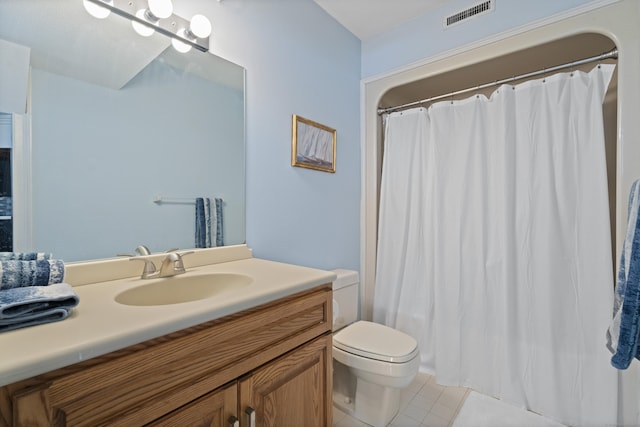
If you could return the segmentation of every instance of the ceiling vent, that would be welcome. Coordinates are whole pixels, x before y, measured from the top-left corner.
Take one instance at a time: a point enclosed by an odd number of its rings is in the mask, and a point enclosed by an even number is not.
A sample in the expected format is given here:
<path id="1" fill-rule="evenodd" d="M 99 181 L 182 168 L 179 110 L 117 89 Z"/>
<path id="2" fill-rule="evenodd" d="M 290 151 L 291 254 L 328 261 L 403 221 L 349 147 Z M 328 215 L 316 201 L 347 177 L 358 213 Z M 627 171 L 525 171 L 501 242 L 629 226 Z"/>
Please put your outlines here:
<path id="1" fill-rule="evenodd" d="M 447 28 L 465 21 L 473 17 L 477 17 L 477 16 L 491 12 L 495 9 L 495 0 L 487 0 L 474 5 L 466 9 L 451 15 L 445 18 L 444 23 L 444 27 Z"/>

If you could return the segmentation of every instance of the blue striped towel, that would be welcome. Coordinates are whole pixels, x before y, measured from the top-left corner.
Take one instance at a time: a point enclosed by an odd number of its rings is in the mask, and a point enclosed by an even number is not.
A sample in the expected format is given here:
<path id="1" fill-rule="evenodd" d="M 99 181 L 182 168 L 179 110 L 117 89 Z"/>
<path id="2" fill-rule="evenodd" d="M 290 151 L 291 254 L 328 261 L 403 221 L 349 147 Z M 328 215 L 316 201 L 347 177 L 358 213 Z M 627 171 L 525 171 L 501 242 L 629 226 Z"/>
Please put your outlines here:
<path id="1" fill-rule="evenodd" d="M 22 261 L 16 260 L 0 261 L 0 290 L 29 286 L 44 286 L 64 282 L 64 262 L 61 260 L 49 260 L 42 260 Z"/>
<path id="2" fill-rule="evenodd" d="M 45 260 L 52 259 L 52 253 L 34 252 L 0 252 L 0 261 L 15 260 L 29 261 L 36 260 Z"/>
<path id="3" fill-rule="evenodd" d="M 607 346 L 613 354 L 611 364 L 618 369 L 627 369 L 634 357 L 640 360 L 640 352 L 638 346 L 638 335 L 640 331 L 640 180 L 636 180 L 632 185 L 629 198 L 627 230 L 620 259 L 614 299 L 614 317 L 607 331 Z"/>
<path id="4" fill-rule="evenodd" d="M 213 207 L 211 198 L 197 198 L 195 212 L 195 248 L 208 248 L 212 247 L 223 246 L 223 219 L 222 208 L 223 200 L 219 198 L 213 199 Z"/>
<path id="5" fill-rule="evenodd" d="M 63 320 L 68 317 L 72 308 L 79 304 L 79 298 L 71 286 L 66 283 L 58 283 L 47 286 L 32 286 L 0 290 L 0 332 Z"/>
<path id="6" fill-rule="evenodd" d="M 215 229 L 215 246 L 224 246 L 223 239 L 223 214 L 222 212 L 223 200 L 219 198 L 214 198 L 215 206 L 215 216 L 214 221 L 216 226 Z"/>

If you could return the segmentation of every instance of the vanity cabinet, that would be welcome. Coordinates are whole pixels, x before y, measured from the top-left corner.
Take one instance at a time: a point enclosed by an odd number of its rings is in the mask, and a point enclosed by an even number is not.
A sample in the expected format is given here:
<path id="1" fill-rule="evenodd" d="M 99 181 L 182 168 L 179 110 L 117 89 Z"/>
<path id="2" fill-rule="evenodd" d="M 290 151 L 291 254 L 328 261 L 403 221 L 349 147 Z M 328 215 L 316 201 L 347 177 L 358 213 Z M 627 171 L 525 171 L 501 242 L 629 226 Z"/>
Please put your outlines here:
<path id="1" fill-rule="evenodd" d="M 0 388 L 0 426 L 210 426 L 312 426 L 332 426 L 331 382 L 331 288 L 329 284 L 158 338 L 23 381 Z"/>

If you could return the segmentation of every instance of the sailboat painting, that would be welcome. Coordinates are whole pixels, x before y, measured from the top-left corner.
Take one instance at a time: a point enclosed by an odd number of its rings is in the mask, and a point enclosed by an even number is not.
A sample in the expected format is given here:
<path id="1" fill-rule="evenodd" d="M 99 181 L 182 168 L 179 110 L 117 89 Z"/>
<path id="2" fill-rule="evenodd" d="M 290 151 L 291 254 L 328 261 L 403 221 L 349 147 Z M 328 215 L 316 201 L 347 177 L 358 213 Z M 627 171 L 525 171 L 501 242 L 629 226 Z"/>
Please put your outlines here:
<path id="1" fill-rule="evenodd" d="M 304 118 L 294 114 L 292 122 L 292 166 L 300 167 L 335 173 L 336 153 L 336 130 L 313 121 Z"/>

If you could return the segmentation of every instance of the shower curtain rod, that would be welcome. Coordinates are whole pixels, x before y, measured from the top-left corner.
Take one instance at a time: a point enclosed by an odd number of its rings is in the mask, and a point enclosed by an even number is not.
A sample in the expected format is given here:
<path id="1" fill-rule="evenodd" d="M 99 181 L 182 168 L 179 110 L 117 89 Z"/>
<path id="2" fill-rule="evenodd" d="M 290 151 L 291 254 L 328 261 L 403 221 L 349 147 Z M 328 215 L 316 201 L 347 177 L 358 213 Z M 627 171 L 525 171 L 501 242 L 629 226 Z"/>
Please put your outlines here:
<path id="1" fill-rule="evenodd" d="M 378 115 L 399 111 L 418 105 L 470 92 L 475 91 L 494 86 L 497 86 L 505 83 L 537 76 L 543 74 L 577 66 L 592 62 L 613 58 L 618 59 L 618 50 L 614 48 L 610 51 L 602 54 L 564 64 L 559 65 L 504 79 L 480 85 L 433 97 L 393 107 L 381 108 L 378 109 Z"/>

